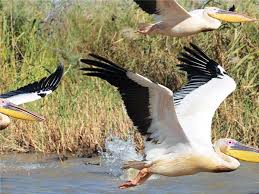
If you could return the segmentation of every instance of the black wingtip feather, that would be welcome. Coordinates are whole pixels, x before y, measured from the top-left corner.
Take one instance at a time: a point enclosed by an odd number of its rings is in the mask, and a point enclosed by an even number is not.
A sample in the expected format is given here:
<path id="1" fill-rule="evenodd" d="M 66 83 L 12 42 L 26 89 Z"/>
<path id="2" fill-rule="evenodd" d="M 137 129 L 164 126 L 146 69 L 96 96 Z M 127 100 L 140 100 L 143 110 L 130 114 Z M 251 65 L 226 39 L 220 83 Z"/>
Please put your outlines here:
<path id="1" fill-rule="evenodd" d="M 103 57 L 96 54 L 91 53 L 88 55 L 94 58 L 104 62 L 113 66 L 113 67 L 117 67 L 116 68 L 124 71 L 125 70 L 113 62 Z"/>
<path id="2" fill-rule="evenodd" d="M 97 64 L 96 60 L 86 59 L 80 59 L 81 62 L 86 64 L 90 64 L 91 65 L 105 67 L 103 66 L 108 67 L 109 65 L 109 69 L 119 70 L 122 71 L 126 72 L 126 70 L 122 68 L 113 62 L 105 58 L 95 54 L 91 53 L 88 55 L 91 56 L 91 57 L 100 61 L 102 62 L 98 63 Z"/>
<path id="3" fill-rule="evenodd" d="M 52 92 L 56 90 L 63 76 L 64 72 L 64 65 L 62 64 L 60 64 L 54 72 L 47 77 L 45 77 L 40 80 L 17 89 L 18 90 L 13 91 L 0 95 L 0 98 L 8 98 L 17 95 L 25 93 L 35 93 L 35 92 L 42 97 L 46 96 L 46 94 L 41 92 L 52 90 Z"/>
<path id="4" fill-rule="evenodd" d="M 211 60 L 199 47 L 192 43 L 190 43 L 191 47 L 196 51 L 202 56 L 206 59 L 209 60 Z"/>
<path id="5" fill-rule="evenodd" d="M 53 75 L 53 81 L 55 81 L 51 83 L 53 83 L 52 86 L 51 90 L 53 91 L 56 90 L 64 74 L 64 64 L 60 64 L 56 70 Z M 55 76 L 55 80 L 54 78 Z"/>
<path id="6" fill-rule="evenodd" d="M 138 4 L 139 7 L 144 11 L 149 14 L 159 14 L 159 10 L 157 9 L 157 5 L 156 1 L 158 0 L 134 0 L 135 3 Z"/>
<path id="7" fill-rule="evenodd" d="M 135 126 L 137 126 L 139 130 L 143 135 L 147 134 L 147 131 L 151 123 L 149 108 L 149 92 L 148 88 L 142 86 L 130 79 L 127 75 L 127 70 L 122 68 L 110 61 L 100 56 L 93 54 L 88 55 L 93 58 L 97 60 L 87 59 L 81 59 L 80 61 L 86 64 L 94 66 L 95 67 L 91 67 L 81 68 L 81 70 L 85 72 L 83 74 L 88 76 L 101 78 L 117 88 L 120 93 L 128 114 Z"/>
<path id="8" fill-rule="evenodd" d="M 177 65 L 181 71 L 183 71 L 187 73 L 188 83 L 179 91 L 175 93 L 174 92 L 174 97 L 176 105 L 180 105 L 178 104 L 182 102 L 180 101 L 185 98 L 188 94 L 210 81 L 211 79 L 216 78 L 221 79 L 223 75 L 219 67 L 218 68 L 219 64 L 214 61 L 214 60 L 210 58 L 197 46 L 191 43 L 189 47 L 184 47 L 185 52 L 180 53 L 178 60 L 182 62 L 182 63 Z"/>
<path id="9" fill-rule="evenodd" d="M 110 73 L 123 74 L 127 71 L 123 69 L 119 69 L 111 64 L 108 64 L 101 61 L 93 60 L 89 59 L 85 59 L 83 60 L 85 64 L 91 65 L 95 67 L 98 67 L 96 68 L 89 68 L 92 69 L 97 70 L 98 72 L 98 68 L 100 70 L 104 70 Z M 80 70 L 84 71 L 88 71 L 89 69 L 87 69 L 81 68 Z"/>
<path id="10" fill-rule="evenodd" d="M 181 52 L 178 58 L 178 60 L 182 62 L 183 64 L 177 66 L 180 66 L 180 70 L 186 71 L 188 75 L 187 75 L 189 80 L 190 79 L 194 76 L 207 76 L 209 80 L 210 79 L 222 74 L 218 67 L 218 63 L 217 63 L 206 55 L 199 47 L 194 44 L 190 43 L 190 47 L 184 47 L 185 52 Z"/>

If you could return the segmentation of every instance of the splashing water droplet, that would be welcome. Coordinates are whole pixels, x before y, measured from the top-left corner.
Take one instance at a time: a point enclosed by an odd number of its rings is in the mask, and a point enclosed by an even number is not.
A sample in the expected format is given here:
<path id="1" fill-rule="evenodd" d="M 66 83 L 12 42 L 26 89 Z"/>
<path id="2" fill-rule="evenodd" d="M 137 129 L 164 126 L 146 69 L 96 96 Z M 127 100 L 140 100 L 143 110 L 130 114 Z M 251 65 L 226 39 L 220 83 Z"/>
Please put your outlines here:
<path id="1" fill-rule="evenodd" d="M 110 174 L 117 177 L 122 175 L 123 174 L 123 170 L 121 168 L 123 164 L 124 161 L 137 160 L 139 160 L 138 161 L 143 159 L 142 155 L 136 152 L 134 142 L 132 138 L 130 138 L 126 141 L 123 140 L 115 136 L 110 136 L 106 138 L 105 142 L 105 146 L 106 152 L 101 152 L 101 165 L 107 168 Z"/>

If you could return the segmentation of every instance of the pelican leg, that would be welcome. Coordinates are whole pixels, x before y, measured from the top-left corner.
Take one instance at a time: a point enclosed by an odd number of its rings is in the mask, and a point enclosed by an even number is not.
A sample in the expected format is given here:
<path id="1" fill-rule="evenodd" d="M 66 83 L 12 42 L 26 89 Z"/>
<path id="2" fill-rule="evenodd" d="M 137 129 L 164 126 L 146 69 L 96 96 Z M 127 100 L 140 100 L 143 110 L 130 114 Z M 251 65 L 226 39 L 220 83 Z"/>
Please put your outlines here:
<path id="1" fill-rule="evenodd" d="M 141 33 L 142 34 L 148 34 L 155 30 L 156 28 L 156 24 L 140 24 L 137 32 Z"/>
<path id="2" fill-rule="evenodd" d="M 133 180 L 127 181 L 127 182 L 120 185 L 119 188 L 121 189 L 125 189 L 131 187 L 132 187 L 143 184 L 152 174 L 153 173 L 150 173 L 148 168 L 143 168 Z"/>
<path id="3" fill-rule="evenodd" d="M 157 22 L 159 23 L 149 24 L 140 24 L 138 30 L 139 33 L 144 34 L 150 34 L 154 32 L 162 32 L 167 29 L 167 28 L 166 24 L 162 22 Z"/>

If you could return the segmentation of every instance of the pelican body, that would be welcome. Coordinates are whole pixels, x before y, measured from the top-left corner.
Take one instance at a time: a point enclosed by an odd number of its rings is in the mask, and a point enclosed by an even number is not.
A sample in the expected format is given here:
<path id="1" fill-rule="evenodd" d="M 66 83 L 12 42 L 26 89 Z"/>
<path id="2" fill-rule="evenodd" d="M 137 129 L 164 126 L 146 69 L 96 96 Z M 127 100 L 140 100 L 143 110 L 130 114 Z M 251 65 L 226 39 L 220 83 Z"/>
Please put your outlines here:
<path id="1" fill-rule="evenodd" d="M 191 47 L 185 47 L 185 52 L 182 52 L 178 59 L 183 63 L 179 65 L 180 70 L 187 72 L 188 82 L 178 91 L 174 93 L 169 89 L 162 85 L 155 83 L 148 79 L 138 74 L 126 70 L 114 63 L 98 55 L 90 54 L 94 59 L 81 59 L 81 62 L 92 66 L 80 69 L 86 72 L 85 75 L 101 78 L 117 88 L 122 98 L 128 114 L 134 125 L 144 137 L 145 141 L 145 157 L 143 161 L 129 161 L 124 164 L 124 169 L 133 168 L 140 170 L 136 178 L 119 186 L 123 189 L 141 184 L 153 174 L 157 174 L 172 177 L 176 176 L 191 175 L 200 172 L 227 172 L 232 171 L 238 168 L 240 164 L 238 159 L 254 162 L 259 162 L 259 149 L 243 145 L 235 140 L 231 139 L 220 139 L 213 145 L 211 141 L 211 124 L 214 113 L 220 104 L 236 87 L 236 83 L 217 62 L 210 58 L 199 48 L 191 43 Z"/>
<path id="2" fill-rule="evenodd" d="M 178 37 L 183 37 L 199 33 L 218 29 L 221 25 L 222 21 L 234 23 L 238 22 L 249 22 L 256 21 L 256 19 L 234 12 L 233 7 L 228 10 L 224 10 L 214 7 L 207 7 L 203 9 L 199 9 L 188 12 L 180 5 L 174 0 L 134 0 L 143 10 L 150 14 L 154 14 L 159 15 L 159 21 L 153 24 L 141 24 L 138 31 L 143 34 L 161 34 L 169 36 Z"/>
<path id="3" fill-rule="evenodd" d="M 64 68 L 61 64 L 52 74 L 47 77 L 45 77 L 40 80 L 17 89 L 18 90 L 11 91 L 0 95 L 0 130 L 7 128 L 11 122 L 10 116 L 17 119 L 27 120 L 34 121 L 45 121 L 44 117 L 18 106 L 18 105 L 33 101 L 40 99 L 53 92 L 58 86 L 60 82 L 63 75 Z"/>

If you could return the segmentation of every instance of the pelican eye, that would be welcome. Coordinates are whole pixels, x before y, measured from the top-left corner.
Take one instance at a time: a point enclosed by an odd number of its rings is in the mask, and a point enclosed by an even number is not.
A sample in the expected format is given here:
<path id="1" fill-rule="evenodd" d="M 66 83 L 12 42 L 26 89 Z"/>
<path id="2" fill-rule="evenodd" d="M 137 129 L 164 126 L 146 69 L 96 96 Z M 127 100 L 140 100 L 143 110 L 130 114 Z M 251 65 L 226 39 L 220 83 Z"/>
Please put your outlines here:
<path id="1" fill-rule="evenodd" d="M 235 142 L 231 140 L 229 140 L 228 143 L 230 145 L 234 145 Z"/>

